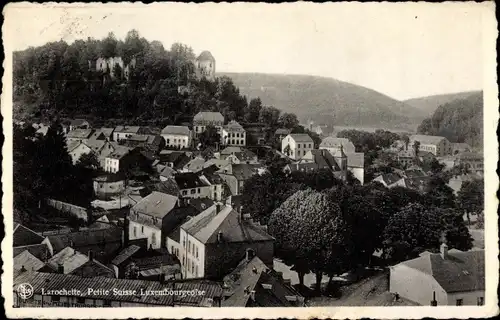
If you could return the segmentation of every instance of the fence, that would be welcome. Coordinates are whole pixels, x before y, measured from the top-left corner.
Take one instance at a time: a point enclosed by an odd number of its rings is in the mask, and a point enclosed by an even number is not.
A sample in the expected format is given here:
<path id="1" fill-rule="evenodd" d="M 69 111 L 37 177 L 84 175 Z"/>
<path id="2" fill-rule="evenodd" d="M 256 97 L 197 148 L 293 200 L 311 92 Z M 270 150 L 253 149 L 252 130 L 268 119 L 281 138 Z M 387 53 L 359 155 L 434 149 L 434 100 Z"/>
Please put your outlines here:
<path id="1" fill-rule="evenodd" d="M 52 199 L 47 199 L 47 205 L 65 213 L 68 213 L 76 217 L 85 221 L 89 220 L 88 219 L 88 215 L 87 210 L 88 209 L 74 205 L 60 201 Z"/>

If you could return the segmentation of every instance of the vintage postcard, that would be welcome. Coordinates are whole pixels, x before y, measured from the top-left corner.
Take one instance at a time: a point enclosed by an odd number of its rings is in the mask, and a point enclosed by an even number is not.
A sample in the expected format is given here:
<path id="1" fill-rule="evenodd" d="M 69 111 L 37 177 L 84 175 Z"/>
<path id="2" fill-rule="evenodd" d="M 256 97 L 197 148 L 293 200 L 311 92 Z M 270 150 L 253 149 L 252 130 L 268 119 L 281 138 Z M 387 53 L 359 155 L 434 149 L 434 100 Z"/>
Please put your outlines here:
<path id="1" fill-rule="evenodd" d="M 498 93 L 496 71 L 497 25 L 494 2 L 406 3 L 190 3 L 35 4 L 11 3 L 4 8 L 3 43 L 5 50 L 2 98 L 3 134 L 2 212 L 6 235 L 2 242 L 2 288 L 7 316 L 13 318 L 340 318 L 477 318 L 498 315 L 497 159 Z"/>

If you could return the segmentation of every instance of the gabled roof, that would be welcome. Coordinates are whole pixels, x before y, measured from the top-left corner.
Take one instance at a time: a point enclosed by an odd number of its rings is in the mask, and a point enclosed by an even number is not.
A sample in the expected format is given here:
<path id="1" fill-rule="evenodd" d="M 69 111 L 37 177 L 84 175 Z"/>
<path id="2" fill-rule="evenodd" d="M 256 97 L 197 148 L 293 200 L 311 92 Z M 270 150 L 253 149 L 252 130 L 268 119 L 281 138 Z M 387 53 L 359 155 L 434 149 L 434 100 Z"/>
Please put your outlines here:
<path id="1" fill-rule="evenodd" d="M 257 159 L 257 155 L 251 151 L 247 149 L 243 149 L 241 152 L 237 152 L 233 155 L 239 160 L 243 162 L 246 161 L 253 160 Z"/>
<path id="2" fill-rule="evenodd" d="M 443 139 L 447 139 L 444 137 L 440 136 L 420 135 L 412 135 L 410 138 L 411 141 L 418 141 L 422 144 L 429 144 L 434 145 L 440 143 Z"/>
<path id="3" fill-rule="evenodd" d="M 37 244 L 22 246 L 17 246 L 13 248 L 13 257 L 15 257 L 20 254 L 24 251 L 28 251 L 30 253 L 38 259 L 42 261 L 45 261 L 50 258 L 51 253 L 47 243 L 39 243 L 41 244 Z"/>
<path id="4" fill-rule="evenodd" d="M 392 173 L 385 173 L 376 178 L 378 180 L 383 180 L 387 186 L 391 185 L 400 180 L 402 178 L 396 174 Z"/>
<path id="5" fill-rule="evenodd" d="M 355 151 L 355 147 L 354 145 L 349 139 L 345 138 L 329 137 L 327 137 L 321 141 L 319 148 L 338 148 L 343 147 L 345 152 L 350 153 L 354 153 Z"/>
<path id="6" fill-rule="evenodd" d="M 175 170 L 167 166 L 165 166 L 160 172 L 160 176 L 165 177 L 170 177 L 174 175 L 175 174 Z"/>
<path id="7" fill-rule="evenodd" d="M 448 251 L 448 257 L 445 259 L 438 253 L 427 254 L 412 260 L 405 261 L 400 264 L 420 271 L 432 276 L 447 293 L 483 290 L 485 289 L 485 263 L 484 250 L 477 250 L 464 252 L 452 249 Z"/>
<path id="8" fill-rule="evenodd" d="M 67 138 L 78 139 L 88 139 L 92 134 L 93 130 L 91 129 L 77 129 L 70 131 L 66 136 Z"/>
<path id="9" fill-rule="evenodd" d="M 303 302 L 303 298 L 291 285 L 284 282 L 280 275 L 266 266 L 256 255 L 250 261 L 243 259 L 235 269 L 228 275 L 224 277 L 225 293 L 226 299 L 221 303 L 225 307 L 245 307 L 249 306 L 276 307 L 285 307 L 300 306 L 297 304 L 288 300 L 287 297 L 295 297 Z M 253 297 L 251 300 L 251 292 L 253 292 Z"/>
<path id="10" fill-rule="evenodd" d="M 209 185 L 202 180 L 201 180 L 198 174 L 197 173 L 189 172 L 185 172 L 183 173 L 179 173 L 174 176 L 174 178 L 178 185 L 181 190 L 184 189 L 189 189 L 203 187 L 207 186 Z"/>
<path id="11" fill-rule="evenodd" d="M 167 194 L 154 191 L 152 193 L 142 199 L 131 208 L 131 211 L 138 212 L 151 216 L 156 217 L 161 219 L 165 216 L 176 206 L 178 198 L 174 196 Z"/>
<path id="12" fill-rule="evenodd" d="M 279 128 L 275 131 L 275 135 L 286 135 L 290 134 L 291 130 L 289 129 L 283 128 Z"/>
<path id="13" fill-rule="evenodd" d="M 234 176 L 237 180 L 242 181 L 249 179 L 251 177 L 256 174 L 259 174 L 259 169 L 264 169 L 263 165 L 257 164 L 250 164 L 242 163 L 240 164 L 231 164 L 229 169 L 231 170 L 227 172 L 226 173 L 226 169 L 222 169 L 218 172 L 221 174 L 229 174 Z"/>
<path id="14" fill-rule="evenodd" d="M 204 158 L 200 157 L 196 157 L 188 162 L 184 167 L 186 170 L 195 172 L 200 170 L 203 168 L 203 164 L 206 162 Z"/>
<path id="15" fill-rule="evenodd" d="M 100 128 L 100 130 L 104 135 L 104 136 L 109 138 L 110 137 L 111 137 L 113 132 L 115 128 L 108 128 L 102 127 L 104 128 Z"/>
<path id="16" fill-rule="evenodd" d="M 100 152 L 107 142 L 103 140 L 89 140 L 83 143 L 89 147 L 92 151 L 96 153 Z"/>
<path id="17" fill-rule="evenodd" d="M 229 146 L 220 151 L 221 156 L 222 155 L 228 155 L 243 151 L 241 147 L 233 146 Z"/>
<path id="18" fill-rule="evenodd" d="M 71 126 L 78 126 L 86 124 L 90 124 L 84 119 L 73 119 L 70 123 Z"/>
<path id="19" fill-rule="evenodd" d="M 16 224 L 14 227 L 13 238 L 13 245 L 14 247 L 30 245 L 39 244 L 45 239 L 44 237 L 30 229 L 20 224 Z"/>
<path id="20" fill-rule="evenodd" d="M 294 134 L 292 133 L 288 135 L 294 140 L 294 141 L 299 143 L 300 142 L 313 142 L 312 138 L 307 134 Z"/>
<path id="21" fill-rule="evenodd" d="M 102 137 L 106 137 L 102 131 L 100 130 L 102 129 L 97 129 L 96 131 L 92 133 L 92 134 L 89 138 L 89 140 L 97 140 Z"/>
<path id="22" fill-rule="evenodd" d="M 74 248 L 85 247 L 94 245 L 98 245 L 103 242 L 106 242 L 107 244 L 116 242 L 121 244 L 122 236 L 122 229 L 114 226 L 106 229 L 88 229 L 69 233 L 50 235 L 48 237 L 53 247 L 55 253 L 60 251 L 69 246 Z"/>
<path id="23" fill-rule="evenodd" d="M 114 265 L 118 266 L 129 259 L 142 248 L 138 247 L 140 246 L 133 245 L 131 245 L 121 251 L 120 252 L 111 262 Z"/>
<path id="24" fill-rule="evenodd" d="M 27 250 L 25 250 L 20 254 L 14 257 L 14 269 L 16 270 L 20 270 L 24 267 L 25 270 L 30 271 L 36 271 L 43 267 L 44 266 L 44 262 L 43 262 L 32 254 Z"/>
<path id="25" fill-rule="evenodd" d="M 233 120 L 228 123 L 228 124 L 224 126 L 224 128 L 226 131 L 237 132 L 244 132 L 245 130 L 237 121 Z"/>
<path id="26" fill-rule="evenodd" d="M 260 226 L 255 224 L 249 220 L 240 219 L 239 213 L 229 206 L 220 205 L 221 209 L 218 213 L 216 204 L 212 206 L 183 224 L 181 228 L 204 244 L 217 242 L 218 232 L 222 233 L 223 241 L 228 242 L 264 241 L 273 241 L 274 239 Z"/>
<path id="27" fill-rule="evenodd" d="M 84 264 L 89 260 L 87 255 L 81 253 L 77 251 L 70 247 L 67 247 L 62 250 L 56 254 L 47 262 L 46 266 L 54 271 L 58 271 L 58 268 L 61 264 L 64 268 L 64 273 L 68 274 Z"/>
<path id="28" fill-rule="evenodd" d="M 121 145 L 116 144 L 112 144 L 112 145 L 114 149 L 108 156 L 107 154 L 107 158 L 118 159 L 120 159 L 134 149 Z"/>
<path id="29" fill-rule="evenodd" d="M 202 111 L 198 113 L 194 116 L 193 121 L 217 122 L 222 123 L 224 122 L 224 118 L 222 114 L 219 112 Z"/>
<path id="30" fill-rule="evenodd" d="M 198 61 L 215 61 L 214 57 L 213 56 L 210 51 L 206 51 L 201 52 L 199 56 L 195 59 Z"/>
<path id="31" fill-rule="evenodd" d="M 114 132 L 117 133 L 138 133 L 141 127 L 139 126 L 120 126 L 122 125 L 114 127 Z"/>
<path id="32" fill-rule="evenodd" d="M 190 134 L 190 129 L 186 126 L 177 126 L 169 125 L 162 129 L 161 134 L 167 134 L 180 135 L 184 135 L 189 136 Z"/>

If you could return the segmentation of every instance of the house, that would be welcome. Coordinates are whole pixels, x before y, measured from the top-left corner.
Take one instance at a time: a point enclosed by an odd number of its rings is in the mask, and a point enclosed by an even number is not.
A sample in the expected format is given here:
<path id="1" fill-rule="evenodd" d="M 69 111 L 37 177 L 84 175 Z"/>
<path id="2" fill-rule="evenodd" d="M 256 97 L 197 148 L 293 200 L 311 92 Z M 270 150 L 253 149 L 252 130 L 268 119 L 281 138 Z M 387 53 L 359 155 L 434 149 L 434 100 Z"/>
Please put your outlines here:
<path id="1" fill-rule="evenodd" d="M 185 172 L 197 172 L 203 168 L 206 161 L 203 157 L 199 156 L 197 156 L 184 165 L 182 169 Z"/>
<path id="2" fill-rule="evenodd" d="M 224 294 L 225 298 L 222 303 L 222 307 L 305 307 L 304 297 L 292 287 L 290 280 L 283 279 L 282 275 L 267 266 L 259 257 L 251 255 L 251 251 L 248 251 L 247 257 L 245 257 L 231 273 L 224 277 Z"/>
<path id="3" fill-rule="evenodd" d="M 319 149 L 325 149 L 329 151 L 333 154 L 342 146 L 345 153 L 354 153 L 356 152 L 354 144 L 348 139 L 347 138 L 327 137 L 322 140 L 320 144 Z"/>
<path id="4" fill-rule="evenodd" d="M 407 188 L 410 189 L 417 191 L 424 192 L 426 189 L 430 179 L 430 177 L 426 176 L 416 177 L 418 176 L 413 176 L 411 177 L 403 177 L 394 183 L 390 185 L 388 185 L 388 188 L 401 187 Z"/>
<path id="5" fill-rule="evenodd" d="M 452 144 L 444 137 L 439 136 L 419 135 L 412 135 L 410 138 L 409 150 L 413 150 L 415 142 L 418 141 L 420 142 L 419 150 L 431 152 L 433 154 L 438 157 L 442 156 L 451 155 L 452 153 Z"/>
<path id="6" fill-rule="evenodd" d="M 171 168 L 172 168 L 177 171 L 183 169 L 191 160 L 190 156 L 185 152 L 180 151 L 162 150 L 159 155 L 160 161 L 160 163 L 162 163 Z"/>
<path id="7" fill-rule="evenodd" d="M 171 148 L 186 149 L 190 147 L 191 143 L 191 133 L 190 129 L 186 126 L 178 126 L 168 125 L 161 131 L 161 135 L 165 141 L 166 148 Z"/>
<path id="8" fill-rule="evenodd" d="M 183 224 L 180 229 L 180 256 L 183 278 L 220 278 L 238 265 L 242 258 L 246 256 L 248 250 L 252 250 L 253 254 L 259 257 L 267 266 L 272 267 L 274 252 L 274 238 L 267 233 L 266 228 L 242 216 L 231 207 L 217 203 L 199 214 L 193 217 Z"/>
<path id="9" fill-rule="evenodd" d="M 159 173 L 159 177 L 161 181 L 166 181 L 170 178 L 173 178 L 174 174 L 176 173 L 175 170 L 168 166 L 164 166 Z"/>
<path id="10" fill-rule="evenodd" d="M 84 254 L 89 254 L 89 252 L 93 252 L 93 258 L 105 264 L 109 262 L 111 258 L 115 256 L 125 243 L 124 233 L 122 228 L 112 225 L 108 228 L 96 228 L 53 234 L 47 236 L 53 248 L 53 253 L 56 254 L 67 247 L 70 247 L 75 250 Z"/>
<path id="11" fill-rule="evenodd" d="M 246 134 L 245 130 L 239 123 L 233 120 L 223 127 L 222 132 L 221 140 L 222 145 L 235 146 L 246 146 Z"/>
<path id="12" fill-rule="evenodd" d="M 194 172 L 186 172 L 182 173 L 179 173 L 174 176 L 174 178 L 180 190 L 181 197 L 186 198 L 207 198 L 211 199 L 215 201 L 220 201 L 222 197 L 222 180 L 215 174 L 205 174 L 202 172 L 192 173 Z"/>
<path id="13" fill-rule="evenodd" d="M 212 281 L 204 280 L 176 281 L 166 282 L 135 279 L 114 279 L 103 277 L 84 278 L 74 275 L 54 273 L 28 272 L 22 272 L 13 280 L 13 307 L 46 307 L 50 308 L 59 307 L 167 307 L 220 307 L 223 294 L 223 289 L 219 283 Z M 28 299 L 22 299 L 16 294 L 19 284 L 29 283 L 33 289 L 33 295 Z M 186 296 L 172 294 L 168 292 L 201 292 L 205 294 L 191 294 Z M 159 294 L 143 294 L 147 292 Z"/>
<path id="14" fill-rule="evenodd" d="M 109 128 L 103 127 L 98 130 L 104 135 L 104 136 L 107 141 L 113 141 L 113 133 L 115 129 L 116 128 Z"/>
<path id="15" fill-rule="evenodd" d="M 129 240 L 147 238 L 148 242 L 148 248 L 157 249 L 163 246 L 166 234 L 162 233 L 163 229 L 170 228 L 169 223 L 171 218 L 169 214 L 178 204 L 178 198 L 174 196 L 154 191 L 150 194 L 139 201 L 130 209 L 129 220 Z"/>
<path id="16" fill-rule="evenodd" d="M 464 252 L 454 249 L 448 250 L 447 244 L 442 244 L 439 253 L 424 252 L 420 257 L 400 263 L 390 268 L 390 293 L 396 293 L 402 297 L 425 306 L 435 305 L 440 306 L 451 305 L 455 306 L 470 305 L 483 305 L 485 297 L 485 250 L 470 251 Z"/>
<path id="17" fill-rule="evenodd" d="M 290 134 L 282 140 L 282 146 L 281 151 L 291 159 L 297 160 L 304 156 L 310 150 L 314 149 L 314 143 L 311 137 L 307 134 Z"/>
<path id="18" fill-rule="evenodd" d="M 483 177 L 477 174 L 472 173 L 470 174 L 465 174 L 457 176 L 452 176 L 448 182 L 447 184 L 454 192 L 457 196 L 464 182 L 476 180 L 481 180 L 484 178 Z"/>
<path id="19" fill-rule="evenodd" d="M 42 268 L 45 264 L 43 261 L 36 257 L 31 253 L 27 250 L 24 250 L 23 252 L 19 254 L 14 257 L 14 262 L 13 266 L 15 271 L 22 271 L 20 270 L 29 271 L 37 271 Z"/>
<path id="20" fill-rule="evenodd" d="M 90 129 L 76 129 L 74 130 L 69 132 L 66 136 L 67 143 L 69 143 L 75 141 L 82 142 L 86 142 L 91 136 L 94 130 Z"/>
<path id="21" fill-rule="evenodd" d="M 400 164 L 404 167 L 408 167 L 413 165 L 414 163 L 415 165 L 415 154 L 413 150 L 399 150 L 396 157 L 399 164 Z"/>
<path id="22" fill-rule="evenodd" d="M 306 153 L 296 164 L 307 164 L 314 163 L 315 167 L 314 170 L 326 169 L 331 171 L 336 177 L 342 180 L 345 180 L 347 176 L 347 158 L 341 147 L 333 156 L 327 149 L 315 150 L 311 150 Z"/>
<path id="23" fill-rule="evenodd" d="M 92 149 L 84 143 L 80 141 L 76 140 L 76 141 L 72 140 L 67 142 L 67 149 L 70 156 L 72 160 L 73 164 L 76 164 L 82 155 L 91 153 Z"/>
<path id="24" fill-rule="evenodd" d="M 117 278 L 135 277 L 140 279 L 149 280 L 158 280 L 160 275 L 163 276 L 161 280 L 167 280 L 176 279 L 176 276 L 180 276 L 180 262 L 175 256 L 169 253 L 167 249 L 162 248 L 160 249 L 146 250 L 136 245 L 131 245 L 123 250 L 111 261 L 111 266 L 114 271 Z"/>
<path id="25" fill-rule="evenodd" d="M 195 59 L 194 63 L 195 69 L 195 73 L 198 79 L 205 78 L 211 80 L 215 79 L 216 63 L 214 56 L 208 51 L 204 51 Z"/>
<path id="26" fill-rule="evenodd" d="M 398 175 L 394 173 L 384 173 L 373 179 L 372 181 L 378 182 L 385 186 L 385 187 L 390 188 L 402 178 Z"/>
<path id="27" fill-rule="evenodd" d="M 156 154 L 162 149 L 165 143 L 163 139 L 160 135 L 148 134 L 134 134 L 120 141 L 121 144 L 131 148 L 139 147 L 143 149 L 144 151 L 149 152 Z"/>
<path id="28" fill-rule="evenodd" d="M 220 169 L 218 172 L 219 175 L 222 179 L 228 186 L 230 190 L 232 195 L 239 195 L 243 190 L 244 183 L 255 174 L 262 174 L 266 171 L 265 167 L 259 164 L 251 164 L 241 163 L 239 164 L 230 164 L 225 167 Z"/>
<path id="29" fill-rule="evenodd" d="M 282 128 L 278 128 L 275 132 L 274 136 L 281 144 L 281 142 L 283 139 L 284 138 L 291 133 L 291 131 L 290 129 Z"/>
<path id="30" fill-rule="evenodd" d="M 456 155 L 456 160 L 454 165 L 459 166 L 463 165 L 469 172 L 474 173 L 482 174 L 484 171 L 484 160 L 483 155 L 478 153 L 472 152 L 463 152 Z"/>
<path id="31" fill-rule="evenodd" d="M 54 253 L 53 247 L 49 239 L 23 225 L 17 223 L 14 225 L 13 236 L 13 258 L 25 251 L 27 251 L 41 261 L 45 261 L 51 257 Z"/>
<path id="32" fill-rule="evenodd" d="M 230 163 L 238 164 L 242 163 L 251 164 L 258 164 L 260 163 L 256 154 L 251 151 L 247 149 L 242 149 L 241 152 L 235 152 L 234 154 L 227 156 L 225 160 L 229 162 Z"/>
<path id="33" fill-rule="evenodd" d="M 71 121 L 69 127 L 69 131 L 72 131 L 78 129 L 91 129 L 89 122 L 83 119 L 75 119 Z"/>
<path id="34" fill-rule="evenodd" d="M 244 150 L 242 147 L 236 146 L 229 146 L 220 151 L 219 156 L 220 159 L 224 160 L 229 156 L 234 155 L 243 151 Z"/>
<path id="35" fill-rule="evenodd" d="M 107 140 L 106 136 L 102 131 L 101 129 L 96 129 L 89 138 L 88 140 L 99 140 L 97 141 L 103 140 Z"/>
<path id="36" fill-rule="evenodd" d="M 204 132 L 207 126 L 211 126 L 215 127 L 218 133 L 222 135 L 222 128 L 224 124 L 224 118 L 222 114 L 218 112 L 203 111 L 196 114 L 193 119 L 193 124 L 194 136 L 197 137 L 203 132 Z"/>
<path id="37" fill-rule="evenodd" d="M 364 153 L 359 153 L 353 152 L 355 153 L 346 153 L 347 161 L 347 168 L 353 175 L 363 186 L 364 182 Z"/>
<path id="38" fill-rule="evenodd" d="M 113 133 L 113 141 L 117 141 L 125 139 L 132 136 L 133 135 L 150 134 L 152 133 L 150 129 L 146 127 L 136 126 L 121 126 L 121 125 L 115 127 Z"/>
<path id="39" fill-rule="evenodd" d="M 465 143 L 452 143 L 452 155 L 456 155 L 460 153 L 467 152 L 471 152 L 472 150 L 471 146 L 469 144 Z"/>
<path id="40" fill-rule="evenodd" d="M 118 145 L 114 146 L 115 150 L 105 157 L 105 162 L 104 171 L 112 173 L 131 171 L 138 169 L 140 170 L 143 169 L 147 171 L 150 169 L 151 161 L 142 154 L 139 149 L 135 148 L 130 148 L 123 146 Z"/>
<path id="41" fill-rule="evenodd" d="M 66 247 L 49 259 L 45 265 L 37 271 L 51 273 L 71 274 L 82 277 L 96 277 L 101 276 L 103 277 L 114 278 L 114 271 L 93 258 L 93 251 L 89 251 L 88 255 L 83 254 L 70 247 Z"/>

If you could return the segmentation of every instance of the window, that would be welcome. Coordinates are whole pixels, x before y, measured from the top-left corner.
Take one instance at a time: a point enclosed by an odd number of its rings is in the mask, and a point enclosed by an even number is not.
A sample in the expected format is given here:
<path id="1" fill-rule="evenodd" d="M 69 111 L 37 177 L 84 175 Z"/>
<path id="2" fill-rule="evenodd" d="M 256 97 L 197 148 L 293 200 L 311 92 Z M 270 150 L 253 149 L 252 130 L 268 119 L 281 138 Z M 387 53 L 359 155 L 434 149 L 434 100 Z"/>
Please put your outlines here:
<path id="1" fill-rule="evenodd" d="M 156 244 L 156 234 L 154 231 L 152 234 L 152 245 L 155 246 Z"/>
<path id="2" fill-rule="evenodd" d="M 300 144 L 297 144 L 297 148 L 300 148 Z"/>
<path id="3" fill-rule="evenodd" d="M 170 143 L 170 139 L 166 139 L 166 143 L 169 144 Z"/>
<path id="4" fill-rule="evenodd" d="M 60 300 L 60 296 L 53 296 L 52 295 L 51 300 L 55 302 L 59 302 Z"/>
<path id="5" fill-rule="evenodd" d="M 103 302 L 103 306 L 106 307 L 111 307 L 111 301 L 109 300 L 104 300 Z"/>
<path id="6" fill-rule="evenodd" d="M 480 306 L 484 305 L 484 297 L 478 297 L 477 300 L 477 305 Z"/>
<path id="7" fill-rule="evenodd" d="M 135 227 L 133 227 L 133 234 L 135 238 L 137 235 L 137 228 Z"/>
<path id="8" fill-rule="evenodd" d="M 83 303 L 81 304 L 85 303 L 85 298 L 79 297 L 77 297 L 77 303 Z"/>
<path id="9" fill-rule="evenodd" d="M 183 195 L 187 195 L 187 191 L 185 190 L 183 190 L 182 193 Z"/>
<path id="10" fill-rule="evenodd" d="M 198 247 L 194 248 L 196 249 L 196 254 L 195 255 L 197 259 L 199 257 L 198 248 Z"/>
<path id="11" fill-rule="evenodd" d="M 191 273 L 194 274 L 194 268 L 195 266 L 193 262 L 191 265 Z"/>
<path id="12" fill-rule="evenodd" d="M 191 253 L 191 243 L 188 239 L 188 253 Z"/>
<path id="13" fill-rule="evenodd" d="M 198 277 L 198 265 L 195 265 L 195 277 Z"/>
<path id="14" fill-rule="evenodd" d="M 191 192 L 191 194 L 195 194 L 196 193 L 196 189 L 192 189 Z"/>
<path id="15" fill-rule="evenodd" d="M 198 193 L 201 193 L 201 189 L 199 187 L 197 190 Z"/>
<path id="16" fill-rule="evenodd" d="M 463 304 L 463 299 L 457 299 L 456 302 L 456 306 L 462 306 Z"/>

